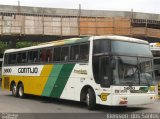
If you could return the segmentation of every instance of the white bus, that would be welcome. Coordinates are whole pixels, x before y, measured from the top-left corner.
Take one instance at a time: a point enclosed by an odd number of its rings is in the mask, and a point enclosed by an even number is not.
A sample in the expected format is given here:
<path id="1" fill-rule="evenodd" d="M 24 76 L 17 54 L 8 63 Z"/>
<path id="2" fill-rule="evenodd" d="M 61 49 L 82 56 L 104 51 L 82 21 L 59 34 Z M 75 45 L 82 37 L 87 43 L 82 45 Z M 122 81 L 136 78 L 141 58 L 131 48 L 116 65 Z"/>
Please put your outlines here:
<path id="1" fill-rule="evenodd" d="M 2 77 L 2 66 L 3 58 L 0 58 L 0 82 L 2 78 L 1 75 Z"/>
<path id="2" fill-rule="evenodd" d="M 151 51 L 153 55 L 154 59 L 154 69 L 156 80 L 155 79 L 156 83 L 160 83 L 160 43 L 150 43 Z"/>
<path id="3" fill-rule="evenodd" d="M 145 41 L 133 38 L 120 36 L 91 36 L 91 37 L 67 39 L 43 44 L 36 46 L 18 49 L 6 50 L 4 54 L 3 73 L 2 85 L 3 89 L 7 89 L 11 91 L 13 96 L 18 96 L 22 98 L 27 94 L 31 94 L 40 96 L 44 96 L 63 99 L 86 102 L 88 109 L 94 109 L 97 104 L 113 106 L 125 106 L 145 104 L 153 103 L 155 99 L 155 87 L 153 83 L 154 78 L 153 67 L 153 58 L 152 54 L 150 50 L 149 43 Z"/>
<path id="4" fill-rule="evenodd" d="M 3 53 L 0 53 L 0 83 L 1 85 L 1 81 L 2 77 L 1 78 L 2 74 L 2 67 L 3 57 Z"/>

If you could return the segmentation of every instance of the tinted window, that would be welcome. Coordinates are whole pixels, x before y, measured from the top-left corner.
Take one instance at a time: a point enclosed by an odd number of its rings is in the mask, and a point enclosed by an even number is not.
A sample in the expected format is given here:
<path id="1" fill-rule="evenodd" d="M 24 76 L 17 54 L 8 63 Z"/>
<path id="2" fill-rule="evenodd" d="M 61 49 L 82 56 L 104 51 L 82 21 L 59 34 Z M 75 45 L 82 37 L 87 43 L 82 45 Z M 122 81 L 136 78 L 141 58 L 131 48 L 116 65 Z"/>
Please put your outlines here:
<path id="1" fill-rule="evenodd" d="M 8 60 L 8 64 L 15 64 L 16 62 L 16 54 L 9 54 Z"/>
<path id="2" fill-rule="evenodd" d="M 42 49 L 41 51 L 40 49 L 40 57 L 39 55 L 40 62 L 44 62 L 46 59 L 46 49 Z"/>
<path id="3" fill-rule="evenodd" d="M 131 54 L 135 56 L 140 56 L 144 55 L 147 56 L 152 57 L 152 54 L 150 50 L 149 45 L 145 44 L 142 44 L 130 42 L 115 41 L 112 41 L 111 51 L 114 53 L 122 54 L 126 55 Z"/>
<path id="4" fill-rule="evenodd" d="M 47 49 L 46 52 L 46 61 L 48 62 L 52 61 L 52 49 Z"/>
<path id="5" fill-rule="evenodd" d="M 101 84 L 103 86 L 109 86 L 110 85 L 109 78 L 109 69 L 110 71 L 109 66 L 109 58 L 107 57 L 102 57 L 101 59 L 100 66 L 100 70 Z"/>
<path id="6" fill-rule="evenodd" d="M 75 46 L 71 46 L 71 60 L 79 60 L 79 45 L 73 45 Z"/>
<path id="7" fill-rule="evenodd" d="M 154 57 L 160 57 L 160 51 L 156 51 L 152 50 L 152 53 Z"/>
<path id="8" fill-rule="evenodd" d="M 0 53 L 0 58 L 3 58 L 3 53 Z"/>
<path id="9" fill-rule="evenodd" d="M 4 60 L 4 64 L 8 64 L 8 56 L 10 55 L 6 54 L 5 53 Z"/>
<path id="10" fill-rule="evenodd" d="M 69 47 L 62 47 L 61 56 L 61 61 L 67 61 L 69 57 Z"/>
<path id="11" fill-rule="evenodd" d="M 93 56 L 93 73 L 95 81 L 95 82 L 99 84 L 100 82 L 100 77 L 99 79 L 100 73 L 99 66 L 100 62 L 100 58 L 96 56 Z"/>
<path id="12" fill-rule="evenodd" d="M 101 39 L 99 40 L 95 40 L 93 44 L 93 52 L 94 54 L 101 53 L 109 52 L 109 48 L 110 50 L 109 45 L 109 40 L 105 39 Z"/>
<path id="13" fill-rule="evenodd" d="M 160 59 L 154 59 L 154 64 L 160 64 Z"/>
<path id="14" fill-rule="evenodd" d="M 29 63 L 34 62 L 38 62 L 38 51 L 29 51 L 28 54 L 28 61 Z"/>
<path id="15" fill-rule="evenodd" d="M 52 61 L 52 49 L 42 49 L 41 51 L 40 49 L 40 54 L 39 59 L 40 57 L 40 62 L 48 62 Z"/>
<path id="16" fill-rule="evenodd" d="M 61 55 L 61 47 L 57 47 L 59 48 L 54 48 L 54 61 L 60 61 L 61 57 L 60 59 Z"/>
<path id="17" fill-rule="evenodd" d="M 80 45 L 80 58 L 81 60 L 85 60 L 88 59 L 89 55 L 89 44 L 84 44 Z"/>
<path id="18" fill-rule="evenodd" d="M 18 53 L 17 56 L 17 63 L 26 63 L 27 61 L 26 53 Z"/>

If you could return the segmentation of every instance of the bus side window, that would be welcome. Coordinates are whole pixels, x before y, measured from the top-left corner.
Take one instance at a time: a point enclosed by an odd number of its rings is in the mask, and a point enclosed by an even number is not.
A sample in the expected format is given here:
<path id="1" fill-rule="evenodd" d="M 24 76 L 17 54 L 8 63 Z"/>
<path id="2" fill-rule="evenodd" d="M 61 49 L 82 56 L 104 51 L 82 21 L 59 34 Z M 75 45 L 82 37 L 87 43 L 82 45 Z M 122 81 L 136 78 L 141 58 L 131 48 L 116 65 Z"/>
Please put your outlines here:
<path id="1" fill-rule="evenodd" d="M 79 60 L 79 45 L 73 45 L 75 46 L 71 46 L 71 57 L 70 55 L 71 59 L 72 60 Z"/>
<path id="2" fill-rule="evenodd" d="M 28 54 L 28 63 L 31 63 L 32 61 L 32 51 L 29 51 Z"/>
<path id="3" fill-rule="evenodd" d="M 22 61 L 21 63 L 26 63 L 27 61 L 27 53 L 25 52 L 21 54 L 22 56 L 21 55 Z"/>
<path id="4" fill-rule="evenodd" d="M 69 47 L 62 47 L 61 54 L 61 61 L 67 61 L 68 59 L 69 51 Z"/>
<path id="5" fill-rule="evenodd" d="M 83 44 L 81 45 L 80 46 L 80 59 L 83 60 L 87 60 L 89 56 L 89 44 Z"/>
<path id="6" fill-rule="evenodd" d="M 17 63 L 21 63 L 21 58 L 22 60 L 21 56 L 21 53 L 18 53 L 17 56 Z"/>
<path id="7" fill-rule="evenodd" d="M 54 48 L 54 61 L 60 61 L 61 57 L 60 59 L 61 55 L 61 47 L 56 47 L 58 48 Z"/>
<path id="8" fill-rule="evenodd" d="M 9 54 L 5 54 L 4 58 L 5 60 L 4 59 L 4 64 L 8 64 L 8 58 L 9 60 L 8 55 Z"/>
<path id="9" fill-rule="evenodd" d="M 22 53 L 18 53 L 17 56 L 17 63 L 26 63 L 26 52 Z"/>
<path id="10" fill-rule="evenodd" d="M 44 62 L 46 59 L 46 51 L 47 50 L 44 49 L 40 50 L 40 56 L 39 59 L 40 57 L 40 62 Z"/>
<path id="11" fill-rule="evenodd" d="M 16 62 L 16 54 L 10 54 L 9 53 L 8 64 L 15 64 Z"/>
<path id="12" fill-rule="evenodd" d="M 52 61 L 52 50 L 51 49 L 47 49 L 46 52 L 46 62 L 48 62 Z"/>
<path id="13" fill-rule="evenodd" d="M 38 62 L 38 51 L 33 51 L 33 62 Z"/>
<path id="14" fill-rule="evenodd" d="M 30 63 L 34 62 L 38 62 L 38 51 L 29 51 L 28 54 L 28 62 Z"/>

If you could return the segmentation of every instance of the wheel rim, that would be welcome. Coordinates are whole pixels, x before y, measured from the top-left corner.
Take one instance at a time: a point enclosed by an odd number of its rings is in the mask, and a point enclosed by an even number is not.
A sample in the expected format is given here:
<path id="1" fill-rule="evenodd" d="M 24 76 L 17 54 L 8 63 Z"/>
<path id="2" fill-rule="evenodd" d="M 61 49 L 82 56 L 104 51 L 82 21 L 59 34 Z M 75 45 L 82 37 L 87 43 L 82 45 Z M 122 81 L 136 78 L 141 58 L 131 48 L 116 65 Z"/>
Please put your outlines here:
<path id="1" fill-rule="evenodd" d="M 89 107 L 89 93 L 87 93 L 86 98 L 86 102 Z"/>
<path id="2" fill-rule="evenodd" d="M 16 90 L 17 90 L 15 85 L 14 84 L 12 90 L 14 96 L 16 94 Z"/>
<path id="3" fill-rule="evenodd" d="M 23 97 L 21 96 L 23 96 L 23 88 L 21 87 L 19 87 L 19 96 Z"/>

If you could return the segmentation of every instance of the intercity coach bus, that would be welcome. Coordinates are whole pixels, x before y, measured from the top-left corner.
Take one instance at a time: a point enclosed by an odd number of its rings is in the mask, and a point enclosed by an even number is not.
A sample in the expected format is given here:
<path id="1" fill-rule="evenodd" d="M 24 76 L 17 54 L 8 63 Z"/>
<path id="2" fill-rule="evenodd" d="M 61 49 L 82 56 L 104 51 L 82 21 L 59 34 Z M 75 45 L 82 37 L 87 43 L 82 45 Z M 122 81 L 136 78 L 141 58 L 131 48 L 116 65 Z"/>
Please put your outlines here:
<path id="1" fill-rule="evenodd" d="M 154 66 L 155 76 L 160 76 L 160 43 L 150 43 L 150 48 L 154 58 Z"/>
<path id="2" fill-rule="evenodd" d="M 158 84 L 156 85 L 160 84 L 160 43 L 150 43 L 150 48 L 154 58 L 153 65 L 154 63 L 155 80 L 155 84 Z"/>
<path id="3" fill-rule="evenodd" d="M 156 94 L 155 93 L 154 79 L 153 66 L 153 58 L 152 54 L 150 50 L 149 43 L 145 41 L 133 38 L 120 36 L 90 36 L 90 37 L 66 39 L 42 44 L 35 46 L 24 48 L 18 49 L 14 49 L 6 50 L 4 54 L 3 72 L 2 87 L 11 91 L 13 96 L 24 98 L 25 94 L 31 94 L 40 96 L 44 96 L 63 99 L 86 102 L 88 109 L 94 109 L 97 104 L 113 106 L 125 106 L 145 104 L 153 103 L 155 99 Z"/>

